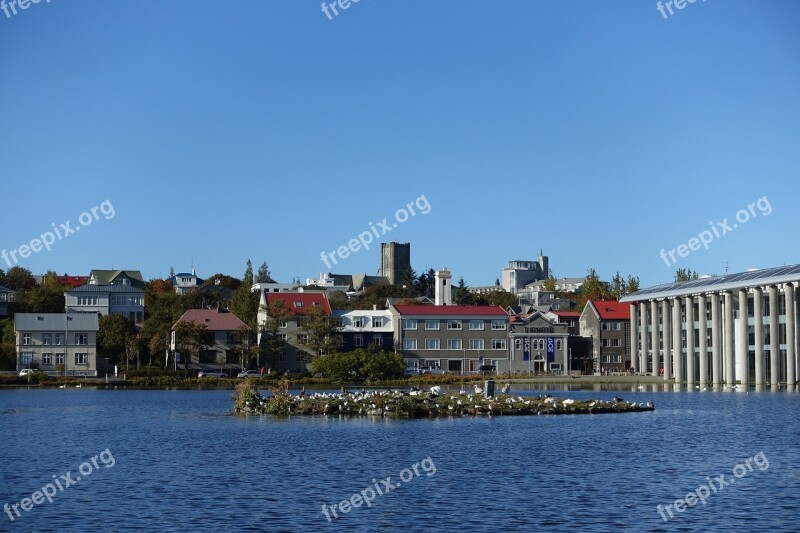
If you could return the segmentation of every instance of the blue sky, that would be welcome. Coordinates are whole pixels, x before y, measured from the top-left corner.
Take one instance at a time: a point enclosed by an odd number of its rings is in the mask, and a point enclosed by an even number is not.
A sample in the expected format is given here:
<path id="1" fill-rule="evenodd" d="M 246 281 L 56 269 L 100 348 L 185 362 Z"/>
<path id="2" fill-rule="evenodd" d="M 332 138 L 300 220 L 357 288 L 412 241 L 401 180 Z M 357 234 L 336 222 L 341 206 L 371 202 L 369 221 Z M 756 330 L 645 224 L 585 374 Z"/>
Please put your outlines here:
<path id="1" fill-rule="evenodd" d="M 0 10 L 0 178 L 4 199 L 0 215 L 0 249 L 15 250 L 49 230 L 108 200 L 115 211 L 18 262 L 34 272 L 85 274 L 92 268 L 139 268 L 148 279 L 188 269 L 192 258 L 200 276 L 223 272 L 241 277 L 246 259 L 266 261 L 278 281 L 312 277 L 328 269 L 319 256 L 342 245 L 424 194 L 431 212 L 411 217 L 381 239 L 412 243 L 412 265 L 417 269 L 446 266 L 473 286 L 493 283 L 509 259 L 532 259 L 543 248 L 555 276 L 580 276 L 593 266 L 606 279 L 616 271 L 638 275 L 645 286 L 671 280 L 676 268 L 686 267 L 706 274 L 799 263 L 797 202 L 800 198 L 800 3 L 789 0 L 714 0 L 692 3 L 665 20 L 652 0 L 586 1 L 361 0 L 329 21 L 318 1 L 278 0 L 132 2 L 54 0 L 33 5 L 9 18 Z M 726 218 L 732 227 L 737 212 L 765 196 L 772 212 L 751 209 L 748 221 L 668 266 L 659 256 Z M 353 253 L 331 269 L 338 273 L 377 272 L 381 258 L 374 248 Z"/>

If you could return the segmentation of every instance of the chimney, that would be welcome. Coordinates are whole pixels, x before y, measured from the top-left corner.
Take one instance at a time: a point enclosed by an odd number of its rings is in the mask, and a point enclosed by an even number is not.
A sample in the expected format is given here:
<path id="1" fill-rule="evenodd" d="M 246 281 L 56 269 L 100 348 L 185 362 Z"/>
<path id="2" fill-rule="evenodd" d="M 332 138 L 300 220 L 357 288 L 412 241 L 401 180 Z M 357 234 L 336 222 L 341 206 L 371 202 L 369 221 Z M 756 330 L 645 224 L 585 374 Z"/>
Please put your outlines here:
<path id="1" fill-rule="evenodd" d="M 445 266 L 443 269 L 435 273 L 435 306 L 443 306 L 452 305 L 451 292 L 451 282 L 452 276 L 448 269 Z"/>

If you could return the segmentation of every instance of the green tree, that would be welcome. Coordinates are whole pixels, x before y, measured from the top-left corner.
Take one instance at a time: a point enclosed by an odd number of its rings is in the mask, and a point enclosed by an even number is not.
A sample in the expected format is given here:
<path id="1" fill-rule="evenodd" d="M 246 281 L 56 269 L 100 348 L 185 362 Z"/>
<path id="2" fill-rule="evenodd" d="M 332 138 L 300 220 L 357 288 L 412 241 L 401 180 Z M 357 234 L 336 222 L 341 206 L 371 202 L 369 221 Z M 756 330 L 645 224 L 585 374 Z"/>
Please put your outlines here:
<path id="1" fill-rule="evenodd" d="M 431 299 L 435 298 L 435 271 L 433 268 L 429 268 L 427 271 L 419 276 L 419 295 L 427 297 Z"/>
<path id="2" fill-rule="evenodd" d="M 384 352 L 378 345 L 370 345 L 367 349 L 361 348 L 349 352 L 328 354 L 314 358 L 311 364 L 311 371 L 315 374 L 320 374 L 333 381 L 341 383 L 358 383 L 398 378 L 404 375 L 406 365 L 401 355 L 390 352 Z"/>
<path id="3" fill-rule="evenodd" d="M 51 281 L 43 285 L 24 289 L 17 292 L 14 308 L 15 312 L 44 313 L 55 313 L 64 312 L 65 306 L 65 287 Z"/>
<path id="4" fill-rule="evenodd" d="M 420 292 L 419 290 L 420 286 L 418 277 L 415 270 L 410 265 L 401 273 L 400 280 L 400 286 L 405 287 L 406 296 L 414 297 L 418 296 Z"/>
<path id="5" fill-rule="evenodd" d="M 639 278 L 633 276 L 629 274 L 627 278 L 625 290 L 625 294 L 631 294 L 638 291 L 640 289 L 640 285 Z"/>
<path id="6" fill-rule="evenodd" d="M 555 292 L 556 288 L 556 280 L 551 271 L 547 276 L 543 282 L 542 287 L 544 291 Z"/>
<path id="7" fill-rule="evenodd" d="M 327 311 L 321 306 L 314 306 L 304 310 L 301 317 L 301 328 L 307 336 L 306 348 L 308 352 L 315 356 L 325 354 L 337 353 L 342 344 L 342 339 L 337 329 L 335 319 L 327 314 Z"/>
<path id="8" fill-rule="evenodd" d="M 248 258 L 246 266 L 246 270 L 242 282 L 233 294 L 230 308 L 233 313 L 254 330 L 257 326 L 257 318 L 260 295 L 259 292 L 251 290 L 254 283 L 252 264 Z"/>
<path id="9" fill-rule="evenodd" d="M 699 274 L 695 271 L 688 269 L 681 268 L 676 271 L 675 276 L 675 282 L 679 282 L 695 280 L 699 279 Z"/>
<path id="10" fill-rule="evenodd" d="M 484 294 L 478 295 L 476 300 L 478 305 L 495 306 L 500 306 L 504 308 L 517 305 L 519 303 L 518 299 L 515 295 L 504 290 L 496 290 Z"/>
<path id="11" fill-rule="evenodd" d="M 261 266 L 259 268 L 256 279 L 259 281 L 261 280 L 270 279 L 270 271 L 268 267 L 267 262 L 262 262 Z"/>
<path id="12" fill-rule="evenodd" d="M 198 324 L 192 321 L 179 321 L 175 327 L 176 345 L 176 351 L 182 354 L 183 360 L 186 365 L 196 361 L 199 363 L 199 355 L 202 347 L 206 345 L 207 335 L 205 324 Z"/>
<path id="13" fill-rule="evenodd" d="M 260 348 L 265 360 L 265 365 L 270 368 L 276 368 L 280 356 L 286 348 L 287 343 L 281 331 L 282 326 L 289 321 L 294 312 L 286 306 L 283 301 L 277 300 L 271 304 L 267 310 L 267 318 L 261 326 L 261 344 Z"/>
<path id="14" fill-rule="evenodd" d="M 457 305 L 475 305 L 477 298 L 468 290 L 469 288 L 463 277 L 460 277 L 458 284 L 454 289 L 452 294 L 453 302 Z"/>
<path id="15" fill-rule="evenodd" d="M 611 296 L 605 284 L 601 281 L 594 268 L 587 269 L 586 279 L 580 288 L 580 302 L 578 306 L 578 310 L 582 310 L 588 300 L 598 300 L 609 299 Z"/>
<path id="16" fill-rule="evenodd" d="M 219 285 L 226 287 L 232 290 L 235 290 L 241 285 L 242 281 L 238 279 L 228 275 L 217 273 L 206 279 L 202 286 L 204 287 L 217 285 L 217 281 L 219 281 Z"/>
<path id="17" fill-rule="evenodd" d="M 125 358 L 129 358 L 132 351 L 132 340 L 135 340 L 135 324 L 123 316 L 114 314 L 106 316 L 99 316 L 99 329 L 97 333 L 98 354 L 109 359 L 113 365 L 120 362 Z"/>
<path id="18" fill-rule="evenodd" d="M 5 287 L 17 291 L 32 289 L 36 286 L 36 281 L 29 269 L 17 266 L 13 266 L 5 274 Z"/>

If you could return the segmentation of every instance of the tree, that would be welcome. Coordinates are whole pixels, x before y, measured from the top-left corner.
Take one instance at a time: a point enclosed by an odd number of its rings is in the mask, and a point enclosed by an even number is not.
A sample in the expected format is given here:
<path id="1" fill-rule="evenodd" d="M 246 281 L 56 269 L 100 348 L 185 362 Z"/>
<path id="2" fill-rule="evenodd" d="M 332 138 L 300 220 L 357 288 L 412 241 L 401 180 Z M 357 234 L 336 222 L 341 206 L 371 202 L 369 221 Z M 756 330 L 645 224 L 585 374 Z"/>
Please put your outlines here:
<path id="1" fill-rule="evenodd" d="M 98 354 L 109 359 L 114 364 L 119 363 L 122 359 L 123 354 L 129 360 L 132 350 L 132 341 L 135 341 L 135 324 L 121 315 L 112 314 L 107 316 L 99 316 L 99 328 L 97 335 Z"/>
<path id="2" fill-rule="evenodd" d="M 175 292 L 175 288 L 171 282 L 167 280 L 157 279 L 152 279 L 147 282 L 145 286 L 147 291 L 149 291 L 151 294 Z"/>
<path id="3" fill-rule="evenodd" d="M 629 274 L 626 282 L 626 286 L 625 290 L 626 294 L 631 294 L 638 291 L 640 289 L 640 285 L 639 278 Z"/>
<path id="4" fill-rule="evenodd" d="M 544 291 L 555 292 L 556 288 L 556 280 L 552 273 L 549 273 L 543 282 L 542 287 Z"/>
<path id="5" fill-rule="evenodd" d="M 16 299 L 14 306 L 15 312 L 44 313 L 55 313 L 64 312 L 65 306 L 65 300 L 64 287 L 56 283 L 48 283 L 45 285 L 23 289 L 17 292 Z"/>
<path id="6" fill-rule="evenodd" d="M 171 265 L 168 278 L 173 278 L 175 275 L 174 269 Z"/>
<path id="7" fill-rule="evenodd" d="M 270 272 L 268 268 L 268 266 L 266 262 L 262 262 L 261 266 L 259 268 L 256 279 L 259 281 L 263 280 L 270 279 Z"/>
<path id="8" fill-rule="evenodd" d="M 25 268 L 17 266 L 15 266 L 6 271 L 5 278 L 6 288 L 7 288 L 17 291 L 32 289 L 37 285 L 35 279 L 29 270 Z"/>
<path id="9" fill-rule="evenodd" d="M 697 280 L 699 277 L 698 273 L 689 269 L 680 268 L 676 271 L 675 276 L 675 282 L 681 282 L 686 281 Z"/>
<path id="10" fill-rule="evenodd" d="M 176 350 L 182 354 L 186 365 L 195 360 L 199 363 L 199 355 L 202 347 L 206 345 L 206 328 L 204 324 L 198 324 L 192 321 L 179 321 L 175 327 L 176 345 Z"/>
<path id="11" fill-rule="evenodd" d="M 205 287 L 218 285 L 226 287 L 232 290 L 235 290 L 241 285 L 242 281 L 238 279 L 228 275 L 217 273 L 206 279 L 202 286 Z"/>
<path id="12" fill-rule="evenodd" d="M 358 383 L 366 381 L 377 381 L 402 377 L 405 371 L 406 365 L 401 355 L 390 352 L 385 352 L 378 346 L 374 344 L 365 349 L 361 348 L 349 352 L 329 354 L 317 357 L 311 362 L 311 371 L 315 374 L 320 374 L 333 381 L 343 383 Z"/>
<path id="13" fill-rule="evenodd" d="M 504 290 L 495 290 L 484 294 L 478 295 L 476 299 L 478 305 L 495 306 L 500 306 L 505 308 L 519 304 L 518 298 L 514 295 Z"/>
<path id="14" fill-rule="evenodd" d="M 301 329 L 307 334 L 306 349 L 314 356 L 337 353 L 342 344 L 342 339 L 338 332 L 334 318 L 328 315 L 325 309 L 321 306 L 314 306 L 304 310 L 301 317 Z"/>
<path id="15" fill-rule="evenodd" d="M 246 262 L 246 269 L 244 275 L 242 279 L 242 284 L 247 285 L 248 289 L 253 285 L 254 281 L 252 262 L 249 258 Z"/>
<path id="16" fill-rule="evenodd" d="M 285 305 L 283 301 L 277 300 L 270 305 L 267 311 L 267 319 L 261 326 L 261 352 L 265 357 L 265 363 L 267 367 L 272 368 L 276 367 L 280 356 L 285 350 L 287 343 L 284 336 L 280 333 L 281 328 L 289 319 L 293 315 L 293 311 Z"/>
<path id="17" fill-rule="evenodd" d="M 580 302 L 577 310 L 582 310 L 588 300 L 598 300 L 609 299 L 611 296 L 605 284 L 601 281 L 594 268 L 587 269 L 586 279 L 580 288 Z"/>
<path id="18" fill-rule="evenodd" d="M 612 278 L 611 283 L 610 292 L 612 296 L 615 300 L 619 300 L 621 296 L 625 294 L 625 280 L 620 274 L 618 270 Z"/>
<path id="19" fill-rule="evenodd" d="M 429 268 L 427 271 L 419 276 L 419 292 L 420 296 L 424 296 L 433 299 L 435 296 L 435 271 L 433 268 Z"/>
<path id="20" fill-rule="evenodd" d="M 406 295 L 414 297 L 419 295 L 419 279 L 414 269 L 410 265 L 400 274 L 400 285 L 405 288 Z"/>
<path id="21" fill-rule="evenodd" d="M 458 285 L 454 288 L 452 296 L 453 300 L 456 305 L 475 305 L 477 299 L 476 299 L 475 295 L 468 291 L 469 288 L 462 276 L 459 280 Z"/>
<path id="22" fill-rule="evenodd" d="M 151 284 L 146 288 L 145 297 L 145 318 L 142 330 L 142 335 L 149 352 L 150 362 L 154 357 L 160 359 L 167 339 L 171 337 L 171 328 L 184 312 L 183 299 L 171 289 L 167 292 L 156 292 L 157 287 Z M 153 341 L 156 336 L 158 340 Z M 156 350 L 151 349 L 156 346 Z"/>

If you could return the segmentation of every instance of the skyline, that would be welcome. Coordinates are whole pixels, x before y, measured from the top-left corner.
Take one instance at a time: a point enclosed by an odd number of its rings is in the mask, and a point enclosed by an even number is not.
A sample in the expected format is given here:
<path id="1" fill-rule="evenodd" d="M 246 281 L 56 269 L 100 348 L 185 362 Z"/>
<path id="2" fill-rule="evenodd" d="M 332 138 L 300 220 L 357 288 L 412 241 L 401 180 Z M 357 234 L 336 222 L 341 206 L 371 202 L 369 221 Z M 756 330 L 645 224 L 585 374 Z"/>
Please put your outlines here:
<path id="1" fill-rule="evenodd" d="M 69 221 L 76 230 L 17 263 L 35 273 L 86 275 L 92 269 L 137 269 L 148 279 L 196 268 L 202 278 L 219 272 L 241 277 L 248 257 L 256 268 L 266 260 L 276 281 L 317 277 L 320 272 L 377 274 L 380 264 L 380 242 L 411 242 L 411 264 L 418 272 L 445 267 L 472 286 L 492 285 L 509 260 L 533 260 L 542 248 L 556 277 L 582 277 L 592 267 L 607 281 L 617 272 L 639 276 L 642 288 L 670 281 L 679 267 L 710 275 L 800 263 L 800 255 L 783 242 L 800 228 L 791 206 L 800 198 L 795 184 L 800 166 L 799 4 L 791 2 L 698 2 L 665 18 L 653 2 L 569 4 L 512 2 L 493 8 L 461 2 L 358 2 L 329 19 L 315 2 L 240 2 L 235 8 L 219 9 L 219 3 L 178 1 L 148 11 L 131 4 L 87 3 L 41 2 L 8 18 L 0 10 L 0 82 L 16 89 L 0 101 L 0 170 L 6 201 L 0 213 L 0 250 L 13 251 Z M 395 214 L 422 196 L 431 208 L 399 222 Z M 97 216 L 84 226 L 78 217 L 105 202 L 114 207 L 114 217 Z M 373 228 L 374 242 L 353 252 L 347 243 Z M 328 268 L 322 257 L 344 247 L 350 252 Z"/>

